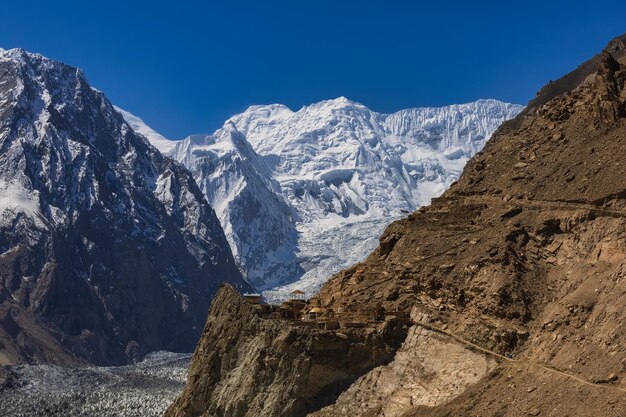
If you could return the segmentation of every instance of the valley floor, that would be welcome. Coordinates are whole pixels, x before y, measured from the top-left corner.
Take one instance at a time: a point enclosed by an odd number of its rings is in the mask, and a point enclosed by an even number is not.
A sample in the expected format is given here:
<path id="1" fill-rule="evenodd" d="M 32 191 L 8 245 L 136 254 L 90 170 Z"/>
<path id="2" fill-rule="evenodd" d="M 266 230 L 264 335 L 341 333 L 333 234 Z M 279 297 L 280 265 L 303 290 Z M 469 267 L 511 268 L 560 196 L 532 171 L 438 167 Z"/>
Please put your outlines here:
<path id="1" fill-rule="evenodd" d="M 186 380 L 191 354 L 182 354 L 166 352 L 156 352 L 149 355 L 141 362 L 135 365 L 112 367 L 66 368 L 48 365 L 26 366 L 18 366 L 0 369 L 0 417 L 9 417 L 59 416 L 67 417 L 89 416 L 110 417 L 146 417 L 162 415 L 167 407 L 181 392 Z"/>

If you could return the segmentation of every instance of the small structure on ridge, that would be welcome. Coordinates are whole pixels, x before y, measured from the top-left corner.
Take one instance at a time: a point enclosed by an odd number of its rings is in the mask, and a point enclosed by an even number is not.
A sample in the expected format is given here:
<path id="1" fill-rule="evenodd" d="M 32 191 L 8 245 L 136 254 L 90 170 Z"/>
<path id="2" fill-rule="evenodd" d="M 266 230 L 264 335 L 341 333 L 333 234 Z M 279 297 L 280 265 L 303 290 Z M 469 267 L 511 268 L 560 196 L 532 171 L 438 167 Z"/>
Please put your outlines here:
<path id="1" fill-rule="evenodd" d="M 306 295 L 303 291 L 296 289 L 290 293 L 290 297 L 289 301 L 305 301 L 306 299 Z"/>
<path id="2" fill-rule="evenodd" d="M 251 293 L 245 293 L 247 294 L 243 294 L 243 296 L 245 300 L 252 304 L 261 304 L 261 294 Z"/>

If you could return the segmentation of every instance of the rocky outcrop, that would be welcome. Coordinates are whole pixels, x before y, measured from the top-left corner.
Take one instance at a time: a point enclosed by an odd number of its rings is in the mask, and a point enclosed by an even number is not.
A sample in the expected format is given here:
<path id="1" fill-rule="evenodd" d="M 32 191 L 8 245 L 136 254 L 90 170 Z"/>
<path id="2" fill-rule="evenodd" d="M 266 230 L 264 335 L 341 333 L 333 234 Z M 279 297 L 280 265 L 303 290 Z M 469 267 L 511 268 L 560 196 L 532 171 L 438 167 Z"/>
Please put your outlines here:
<path id="1" fill-rule="evenodd" d="M 132 130 L 101 92 L 91 88 L 80 70 L 21 50 L 0 51 L 0 365 L 19 363 L 80 363 L 117 364 L 132 361 L 153 350 L 191 351 L 197 342 L 211 298 L 224 280 L 244 290 L 250 288 L 237 269 L 220 224 L 189 172 L 181 165 L 163 156 L 142 136 Z"/>
<path id="2" fill-rule="evenodd" d="M 199 415 L 227 417 L 301 416 L 333 402 L 338 394 L 360 376 L 378 365 L 389 362 L 405 335 L 408 328 L 398 320 L 385 321 L 369 327 L 334 330 L 319 330 L 315 323 L 281 320 L 270 318 L 263 314 L 261 306 L 250 304 L 229 286 L 224 286 L 219 291 L 212 304 L 202 338 L 194 354 L 189 372 L 189 381 L 183 393 L 165 415 L 174 417 Z"/>
<path id="3" fill-rule="evenodd" d="M 546 87 L 521 115 L 501 127 L 483 149 L 468 164 L 458 182 L 439 199 L 387 227 L 378 247 L 366 260 L 334 276 L 319 292 L 320 308 L 360 316 L 372 311 L 412 312 L 411 330 L 392 360 L 359 377 L 333 404 L 311 414 L 315 416 L 528 416 L 563 416 L 618 415 L 626 409 L 626 364 L 626 322 L 622 313 L 626 305 L 623 287 L 626 268 L 626 51 L 626 35 L 613 41 L 605 51 L 553 86 Z"/>
<path id="4" fill-rule="evenodd" d="M 387 417 L 400 416 L 417 405 L 434 406 L 442 404 L 462 393 L 469 386 L 476 383 L 496 367 L 495 360 L 458 343 L 446 336 L 418 325 L 411 327 L 406 339 L 391 363 L 376 368 L 360 378 L 343 393 L 334 404 L 312 414 L 311 417 L 328 417 L 351 416 L 363 414 L 380 415 Z M 429 320 L 423 315 L 418 313 L 412 318 L 419 322 Z"/>

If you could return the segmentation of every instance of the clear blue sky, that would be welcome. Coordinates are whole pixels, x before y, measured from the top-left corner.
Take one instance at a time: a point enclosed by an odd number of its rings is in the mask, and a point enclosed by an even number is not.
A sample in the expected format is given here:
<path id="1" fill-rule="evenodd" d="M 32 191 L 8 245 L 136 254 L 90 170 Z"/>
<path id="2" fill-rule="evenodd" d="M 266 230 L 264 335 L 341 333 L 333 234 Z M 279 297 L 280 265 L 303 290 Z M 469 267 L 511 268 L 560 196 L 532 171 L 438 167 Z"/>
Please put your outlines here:
<path id="1" fill-rule="evenodd" d="M 489 97 L 525 104 L 544 83 L 567 72 L 598 51 L 613 37 L 626 31 L 626 1 L 436 1 L 364 0 L 206 1 L 19 1 L 4 2 L 1 9 L 0 48 L 20 47 L 83 68 L 92 85 L 105 92 L 111 101 L 143 118 L 152 127 L 171 138 L 180 138 L 192 133 L 211 133 L 228 117 L 252 104 L 283 103 L 294 109 L 322 99 L 346 96 L 382 113 L 410 107 L 458 103 Z"/>

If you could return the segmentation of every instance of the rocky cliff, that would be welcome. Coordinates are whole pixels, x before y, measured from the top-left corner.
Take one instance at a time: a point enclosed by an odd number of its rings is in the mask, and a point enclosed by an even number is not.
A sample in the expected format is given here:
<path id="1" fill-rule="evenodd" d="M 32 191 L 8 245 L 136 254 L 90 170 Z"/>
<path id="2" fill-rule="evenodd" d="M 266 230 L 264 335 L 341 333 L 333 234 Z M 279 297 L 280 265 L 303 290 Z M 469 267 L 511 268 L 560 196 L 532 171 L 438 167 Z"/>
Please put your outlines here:
<path id="1" fill-rule="evenodd" d="M 308 414 L 316 417 L 357 416 L 615 416 L 626 412 L 626 322 L 622 314 L 626 305 L 626 71 L 626 35 L 611 41 L 606 50 L 563 78 L 543 88 L 520 116 L 499 128 L 484 149 L 469 162 L 458 182 L 433 203 L 390 225 L 381 238 L 379 247 L 364 261 L 334 276 L 322 289 L 318 297 L 322 315 L 332 312 L 354 317 L 365 317 L 372 312 L 410 312 L 408 335 L 390 361 L 365 372 L 330 404 Z M 193 358 L 191 380 L 182 397 L 170 409 L 170 415 L 201 415 L 214 404 L 212 397 L 200 397 L 203 373 L 195 373 L 207 360 L 201 352 L 213 350 L 220 341 L 204 338 Z M 267 413 L 274 416 L 305 416 L 305 410 Z M 263 380 L 250 389 L 249 396 L 269 387 Z M 193 411 L 180 405 L 195 399 L 197 406 Z M 218 377 L 224 382 L 233 373 L 225 372 Z M 286 377 L 274 372 L 273 377 L 284 382 Z M 249 360 L 259 356 L 251 351 Z"/>
<path id="2" fill-rule="evenodd" d="M 189 371 L 189 380 L 184 392 L 165 415 L 172 416 L 202 415 L 209 416 L 247 417 L 304 415 L 334 401 L 339 393 L 365 372 L 390 361 L 407 331 L 406 325 L 401 320 L 388 320 L 371 326 L 332 330 L 319 329 L 317 323 L 273 318 L 264 313 L 262 306 L 250 304 L 229 286 L 223 286 L 214 299 L 201 340 L 194 354 L 194 360 Z"/>
<path id="3" fill-rule="evenodd" d="M 92 88 L 80 70 L 21 50 L 0 51 L 0 365 L 16 363 L 53 363 L 62 364 L 82 362 L 117 364 L 131 361 L 150 351 L 161 349 L 191 351 L 199 336 L 210 300 L 223 280 L 243 289 L 251 288 L 239 273 L 219 222 L 191 175 L 183 166 L 163 156 L 141 135 L 133 131 L 102 93 Z"/>

